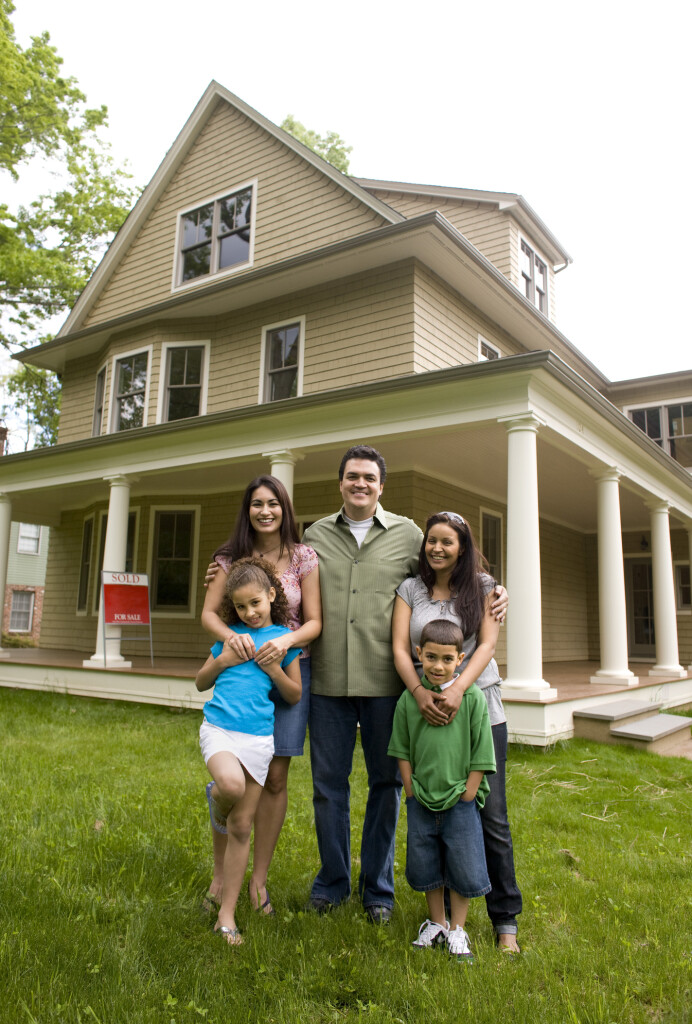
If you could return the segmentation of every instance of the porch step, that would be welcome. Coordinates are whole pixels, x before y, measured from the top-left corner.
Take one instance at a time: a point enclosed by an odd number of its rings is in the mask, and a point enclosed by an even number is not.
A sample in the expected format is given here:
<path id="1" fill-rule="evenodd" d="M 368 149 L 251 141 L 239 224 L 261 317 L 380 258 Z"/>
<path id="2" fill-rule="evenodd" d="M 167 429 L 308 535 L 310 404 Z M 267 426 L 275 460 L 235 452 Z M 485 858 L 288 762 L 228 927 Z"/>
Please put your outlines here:
<path id="1" fill-rule="evenodd" d="M 612 727 L 610 731 L 616 742 L 621 742 L 634 747 L 658 753 L 669 753 L 682 742 L 690 737 L 691 720 L 683 716 L 664 714 L 659 714 L 633 722 L 629 721 L 622 725 Z"/>
<path id="2" fill-rule="evenodd" d="M 635 722 L 650 717 L 663 706 L 659 703 L 650 703 L 634 699 L 624 699 L 619 701 L 596 705 L 573 711 L 574 729 L 574 735 L 581 738 L 595 740 L 608 743 L 618 742 L 612 735 L 612 729 L 614 725 L 623 725 Z"/>

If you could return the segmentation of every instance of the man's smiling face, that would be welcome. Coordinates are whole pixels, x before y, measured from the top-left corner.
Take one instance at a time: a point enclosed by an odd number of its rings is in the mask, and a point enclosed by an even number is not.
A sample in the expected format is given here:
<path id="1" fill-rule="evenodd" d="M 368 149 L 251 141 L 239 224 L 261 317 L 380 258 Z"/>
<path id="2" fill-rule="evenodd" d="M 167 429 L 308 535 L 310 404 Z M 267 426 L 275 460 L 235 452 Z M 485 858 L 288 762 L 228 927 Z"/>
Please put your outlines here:
<path id="1" fill-rule="evenodd" d="M 378 501 L 383 489 L 383 485 L 380 481 L 380 471 L 377 463 L 367 459 L 349 459 L 344 468 L 343 478 L 340 482 L 340 490 L 344 506 L 344 511 L 347 517 L 353 520 L 358 521 L 370 518 L 374 513 Z"/>

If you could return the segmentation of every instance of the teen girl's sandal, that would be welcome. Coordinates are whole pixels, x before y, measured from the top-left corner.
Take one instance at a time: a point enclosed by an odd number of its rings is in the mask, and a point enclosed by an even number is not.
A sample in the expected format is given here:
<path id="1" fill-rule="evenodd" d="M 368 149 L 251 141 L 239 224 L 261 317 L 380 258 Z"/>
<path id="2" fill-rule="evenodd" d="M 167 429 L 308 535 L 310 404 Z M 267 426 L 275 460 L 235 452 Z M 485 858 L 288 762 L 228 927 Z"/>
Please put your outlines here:
<path id="1" fill-rule="evenodd" d="M 226 819 L 220 812 L 218 806 L 211 793 L 214 782 L 212 779 L 206 786 L 206 796 L 208 804 L 211 824 L 213 829 L 220 834 L 227 835 Z"/>
<path id="2" fill-rule="evenodd" d="M 259 904 L 259 888 L 255 888 L 255 894 L 254 899 L 252 894 L 251 879 L 248 884 L 248 891 L 252 908 L 258 913 L 268 916 L 275 916 L 275 911 L 272 905 L 267 886 L 265 886 L 265 899 L 263 903 Z"/>
<path id="3" fill-rule="evenodd" d="M 228 945 L 239 945 L 243 943 L 243 938 L 238 928 L 232 928 L 225 926 L 220 926 L 214 929 L 214 934 L 224 939 Z"/>

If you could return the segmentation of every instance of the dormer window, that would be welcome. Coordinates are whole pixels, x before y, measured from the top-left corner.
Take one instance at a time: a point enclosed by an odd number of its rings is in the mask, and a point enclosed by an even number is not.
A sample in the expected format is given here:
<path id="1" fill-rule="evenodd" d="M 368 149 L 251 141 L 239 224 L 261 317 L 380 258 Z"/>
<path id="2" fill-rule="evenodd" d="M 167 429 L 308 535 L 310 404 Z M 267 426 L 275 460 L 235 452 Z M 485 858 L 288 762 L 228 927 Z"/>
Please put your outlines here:
<path id="1" fill-rule="evenodd" d="M 534 251 L 523 238 L 521 241 L 520 264 L 522 284 L 527 299 L 543 314 L 547 316 L 548 310 L 547 296 L 548 280 L 547 265 Z"/>
<path id="2" fill-rule="evenodd" d="M 178 259 L 176 284 L 181 285 L 251 264 L 254 232 L 254 216 L 255 184 L 250 183 L 238 189 L 208 200 L 196 207 L 182 212 L 179 219 L 178 244 Z"/>

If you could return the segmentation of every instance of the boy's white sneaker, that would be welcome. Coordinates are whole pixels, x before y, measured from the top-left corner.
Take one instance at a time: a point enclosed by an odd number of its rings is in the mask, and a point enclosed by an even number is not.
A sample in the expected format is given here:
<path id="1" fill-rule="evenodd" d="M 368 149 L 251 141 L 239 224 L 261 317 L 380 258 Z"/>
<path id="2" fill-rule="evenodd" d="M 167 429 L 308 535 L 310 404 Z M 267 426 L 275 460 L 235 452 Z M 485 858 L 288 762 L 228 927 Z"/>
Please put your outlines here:
<path id="1" fill-rule="evenodd" d="M 470 948 L 468 935 L 460 925 L 455 928 L 448 930 L 446 937 L 446 943 L 449 954 L 459 962 L 473 963 L 473 955 Z"/>
<path id="2" fill-rule="evenodd" d="M 413 948 L 417 949 L 432 948 L 439 945 L 444 945 L 449 927 L 449 923 L 446 921 L 444 926 L 427 918 L 420 927 L 417 939 L 412 942 Z"/>

